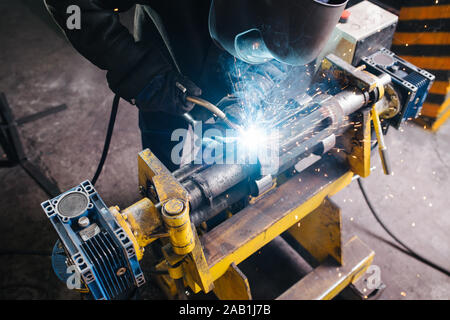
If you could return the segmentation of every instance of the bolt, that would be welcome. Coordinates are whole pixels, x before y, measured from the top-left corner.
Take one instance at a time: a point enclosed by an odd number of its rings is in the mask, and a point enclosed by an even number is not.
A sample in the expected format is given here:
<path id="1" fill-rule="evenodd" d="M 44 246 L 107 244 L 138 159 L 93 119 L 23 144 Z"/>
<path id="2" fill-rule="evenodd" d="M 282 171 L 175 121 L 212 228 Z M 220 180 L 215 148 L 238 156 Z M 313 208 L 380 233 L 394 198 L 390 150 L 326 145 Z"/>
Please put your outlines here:
<path id="1" fill-rule="evenodd" d="M 78 222 L 79 226 L 84 228 L 85 227 L 89 226 L 90 222 L 89 218 L 85 216 L 84 216 L 80 218 L 79 218 Z"/>
<path id="2" fill-rule="evenodd" d="M 179 214 L 184 210 L 185 206 L 183 200 L 179 199 L 170 199 L 170 200 L 166 202 L 163 206 L 165 212 L 170 215 L 175 215 Z"/>
<path id="3" fill-rule="evenodd" d="M 122 267 L 118 269 L 116 273 L 117 276 L 121 276 L 125 274 L 127 270 L 125 267 Z"/>

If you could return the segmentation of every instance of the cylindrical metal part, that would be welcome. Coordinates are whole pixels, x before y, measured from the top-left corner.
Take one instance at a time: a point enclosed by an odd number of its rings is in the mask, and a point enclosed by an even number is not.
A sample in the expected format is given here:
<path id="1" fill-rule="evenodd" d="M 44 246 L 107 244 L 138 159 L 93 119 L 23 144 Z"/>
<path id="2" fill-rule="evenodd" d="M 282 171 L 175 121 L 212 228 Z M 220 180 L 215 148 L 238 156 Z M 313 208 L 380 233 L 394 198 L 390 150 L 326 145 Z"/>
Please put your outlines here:
<path id="1" fill-rule="evenodd" d="M 335 96 L 324 95 L 320 96 L 316 103 L 305 108 L 305 112 L 300 113 L 288 119 L 278 128 L 280 140 L 278 163 L 278 174 L 293 166 L 304 155 L 315 151 L 322 142 L 331 136 L 340 134 L 344 129 L 347 121 L 346 116 L 358 110 L 367 104 L 366 97 L 363 92 L 355 88 L 344 90 Z M 260 173 L 260 165 L 253 165 L 231 164 L 229 165 L 215 165 L 198 171 L 186 178 L 183 185 L 188 192 L 190 205 L 193 212 L 205 204 L 212 208 L 215 199 L 249 177 Z M 331 145 L 327 145 L 328 150 Z"/>
<path id="2" fill-rule="evenodd" d="M 214 165 L 196 174 L 192 175 L 190 179 L 185 181 L 183 185 L 189 193 L 189 200 L 193 211 L 206 201 L 211 201 L 215 198 L 250 176 L 258 172 L 258 165 L 251 165 L 231 164 L 229 165 Z"/>
<path id="3" fill-rule="evenodd" d="M 261 195 L 262 194 L 272 188 L 274 184 L 273 179 L 274 178 L 270 175 L 267 175 L 258 180 L 255 180 L 255 182 L 257 189 L 257 196 Z"/>
<path id="4" fill-rule="evenodd" d="M 228 191 L 213 200 L 212 205 L 208 204 L 191 213 L 190 215 L 191 221 L 195 226 L 199 226 L 203 222 L 207 221 L 228 208 L 232 205 L 236 203 L 245 197 L 250 194 L 250 187 L 248 182 L 245 181 L 240 183 Z"/>
<path id="5" fill-rule="evenodd" d="M 204 164 L 189 164 L 184 166 L 173 172 L 173 176 L 180 182 L 184 180 L 190 176 L 202 170 L 208 166 Z"/>
<path id="6" fill-rule="evenodd" d="M 380 84 L 384 87 L 386 86 L 392 82 L 392 79 L 390 75 L 386 73 L 381 73 L 378 77 Z"/>
<path id="7" fill-rule="evenodd" d="M 125 209 L 121 213 L 126 220 L 138 242 L 139 246 L 144 247 L 151 243 L 155 239 L 151 236 L 158 228 L 162 226 L 162 222 L 158 211 L 152 201 L 148 198 L 144 198 Z"/>
<path id="8" fill-rule="evenodd" d="M 342 108 L 344 115 L 349 115 L 360 109 L 363 106 L 368 103 L 365 96 L 362 91 L 356 88 L 348 89 L 344 90 L 335 96 L 334 97 Z"/>
<path id="9" fill-rule="evenodd" d="M 186 190 L 189 195 L 189 201 L 191 210 L 194 210 L 201 206 L 204 201 L 205 201 L 205 197 L 200 186 L 193 181 L 189 179 L 186 180 L 181 183 Z"/>
<path id="10" fill-rule="evenodd" d="M 180 199 L 170 199 L 162 205 L 161 214 L 166 225 L 174 252 L 179 255 L 184 255 L 190 253 L 193 249 L 195 245 L 193 233 L 189 216 L 189 207 L 188 203 Z"/>

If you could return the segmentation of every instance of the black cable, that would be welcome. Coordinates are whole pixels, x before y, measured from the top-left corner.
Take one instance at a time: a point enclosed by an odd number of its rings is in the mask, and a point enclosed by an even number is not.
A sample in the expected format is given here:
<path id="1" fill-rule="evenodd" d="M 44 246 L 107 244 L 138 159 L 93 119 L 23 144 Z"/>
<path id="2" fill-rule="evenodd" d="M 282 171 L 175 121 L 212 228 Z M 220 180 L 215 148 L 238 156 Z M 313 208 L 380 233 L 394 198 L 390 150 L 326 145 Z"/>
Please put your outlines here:
<path id="1" fill-rule="evenodd" d="M 371 212 L 377 221 L 386 232 L 399 244 L 406 249 L 406 253 L 412 257 L 437 270 L 449 276 L 450 276 L 450 271 L 444 268 L 425 258 L 418 254 L 399 239 L 390 231 L 382 221 L 376 211 L 370 200 L 363 184 L 360 177 L 357 179 L 359 187 L 368 206 Z"/>
<path id="2" fill-rule="evenodd" d="M 91 182 L 94 186 L 95 185 L 101 173 L 108 154 L 110 144 L 113 133 L 116 118 L 120 99 L 120 95 L 115 95 L 113 102 L 112 107 L 109 124 L 108 125 L 107 134 L 105 139 L 104 146 L 101 158 L 94 176 Z"/>

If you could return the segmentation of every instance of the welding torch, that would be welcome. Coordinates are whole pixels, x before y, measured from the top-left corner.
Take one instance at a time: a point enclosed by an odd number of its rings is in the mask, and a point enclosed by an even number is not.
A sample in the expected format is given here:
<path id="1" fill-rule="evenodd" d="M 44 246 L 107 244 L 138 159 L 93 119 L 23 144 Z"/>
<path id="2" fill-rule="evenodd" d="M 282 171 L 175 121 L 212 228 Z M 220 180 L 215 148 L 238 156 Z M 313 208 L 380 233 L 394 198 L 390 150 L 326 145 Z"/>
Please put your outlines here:
<path id="1" fill-rule="evenodd" d="M 234 123 L 229 120 L 224 112 L 220 110 L 217 106 L 208 101 L 198 97 L 190 96 L 186 96 L 186 101 L 193 103 L 202 107 L 208 110 L 221 119 L 229 127 L 236 130 L 241 130 L 241 127 Z M 194 126 L 196 121 L 189 112 L 183 114 L 183 116 L 187 122 L 188 122 Z M 180 83 L 181 82 L 176 82 L 175 84 L 177 88 L 183 92 L 183 94 L 187 94 L 187 88 Z"/>
<path id="2" fill-rule="evenodd" d="M 225 124 L 231 128 L 237 130 L 241 130 L 240 126 L 232 122 L 227 118 L 226 114 L 222 111 L 215 105 L 206 100 L 197 97 L 187 96 L 186 99 L 188 101 L 205 108 L 211 112 L 224 121 Z M 191 115 L 187 113 L 187 117 L 192 117 Z"/>

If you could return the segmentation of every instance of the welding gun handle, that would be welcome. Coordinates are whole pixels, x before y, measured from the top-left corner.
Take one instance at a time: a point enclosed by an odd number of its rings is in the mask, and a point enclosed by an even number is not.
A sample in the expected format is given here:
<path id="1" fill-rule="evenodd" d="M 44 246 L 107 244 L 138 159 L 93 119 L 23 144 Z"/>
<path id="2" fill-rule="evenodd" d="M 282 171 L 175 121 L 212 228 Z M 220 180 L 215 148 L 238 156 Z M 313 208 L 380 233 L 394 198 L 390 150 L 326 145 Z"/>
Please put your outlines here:
<path id="1" fill-rule="evenodd" d="M 218 117 L 225 120 L 226 116 L 218 107 L 211 103 L 210 102 L 198 97 L 187 96 L 186 99 L 186 100 L 190 102 L 198 105 L 203 107 L 207 109 Z"/>
<path id="2" fill-rule="evenodd" d="M 240 127 L 232 122 L 227 118 L 226 114 L 215 105 L 211 103 L 210 102 L 198 97 L 187 96 L 186 99 L 188 101 L 203 107 L 204 108 L 205 108 L 214 114 L 225 122 L 229 127 L 233 129 L 238 130 L 240 129 Z"/>

